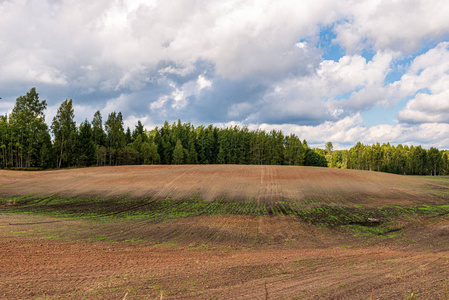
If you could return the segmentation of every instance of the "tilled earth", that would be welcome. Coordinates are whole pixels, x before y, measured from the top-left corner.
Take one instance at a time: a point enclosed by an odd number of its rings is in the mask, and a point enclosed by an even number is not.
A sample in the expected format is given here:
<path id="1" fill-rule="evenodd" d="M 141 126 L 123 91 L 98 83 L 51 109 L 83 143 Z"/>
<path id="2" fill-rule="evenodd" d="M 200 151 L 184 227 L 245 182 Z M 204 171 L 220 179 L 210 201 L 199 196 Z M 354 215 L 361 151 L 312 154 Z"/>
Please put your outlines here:
<path id="1" fill-rule="evenodd" d="M 408 229 L 399 239 L 380 238 L 366 239 L 326 229 L 318 229 L 287 217 L 257 217 L 253 225 L 268 242 L 263 244 L 229 238 L 214 243 L 204 230 L 204 223 L 231 233 L 230 237 L 238 237 L 244 233 L 240 225 L 244 222 L 245 216 L 196 217 L 188 220 L 192 232 L 196 229 L 203 232 L 188 242 L 170 231 L 153 237 L 149 235 L 144 239 L 121 240 L 112 230 L 119 231 L 127 226 L 134 229 L 122 230 L 124 235 L 132 238 L 134 231 L 144 230 L 134 228 L 131 222 L 111 222 L 100 224 L 96 222 L 32 216 L 14 216 L 2 215 L 0 221 L 0 299 L 244 299 L 370 299 L 372 294 L 374 299 L 409 299 L 413 294 L 418 299 L 446 299 L 449 264 L 448 240 L 449 234 L 449 219 L 442 219 Z M 297 233 L 285 235 L 276 228 L 275 223 L 281 223 Z M 171 228 L 177 227 L 181 234 L 186 222 L 171 221 Z M 152 233 L 157 225 L 148 225 L 148 230 Z M 278 236 L 270 242 L 268 236 Z M 110 239 L 104 240 L 105 235 L 109 234 Z"/>
<path id="2" fill-rule="evenodd" d="M 166 166 L 134 166 L 100 167 L 43 171 L 39 172 L 24 172 L 0 170 L 0 196 L 21 196 L 25 195 L 46 196 L 50 195 L 90 197 L 94 196 L 109 197 L 124 196 L 132 198 L 146 197 L 159 198 L 167 197 L 176 198 L 184 198 L 194 195 L 199 195 L 207 201 L 223 197 L 240 200 L 270 202 L 279 201 L 311 203 L 320 202 L 379 206 L 380 205 L 408 205 L 426 203 L 437 203 L 448 200 L 449 187 L 446 182 L 425 180 L 420 178 L 375 172 L 312 167 L 240 165 L 170 165 Z"/>
<path id="3" fill-rule="evenodd" d="M 292 216 L 204 215 L 148 222 L 145 218 L 129 219 L 110 218 L 90 219 L 52 217 L 9 213 L 0 215 L 0 299 L 449 299 L 448 283 L 449 259 L 449 215 L 434 217 L 405 217 L 398 221 L 400 230 L 394 234 L 364 236 L 339 227 L 332 228 L 310 225 Z M 447 204 L 448 186 L 447 182 L 371 172 L 317 168 L 269 166 L 125 166 L 38 172 L 22 172 L 0 171 L 0 196 L 7 197 L 30 195 L 125 197 L 180 198 L 190 195 L 200 195 L 206 201 L 225 196 L 230 198 L 267 203 L 279 201 L 294 202 L 301 201 L 312 206 L 318 203 L 336 203 L 377 207 L 383 205 Z"/>

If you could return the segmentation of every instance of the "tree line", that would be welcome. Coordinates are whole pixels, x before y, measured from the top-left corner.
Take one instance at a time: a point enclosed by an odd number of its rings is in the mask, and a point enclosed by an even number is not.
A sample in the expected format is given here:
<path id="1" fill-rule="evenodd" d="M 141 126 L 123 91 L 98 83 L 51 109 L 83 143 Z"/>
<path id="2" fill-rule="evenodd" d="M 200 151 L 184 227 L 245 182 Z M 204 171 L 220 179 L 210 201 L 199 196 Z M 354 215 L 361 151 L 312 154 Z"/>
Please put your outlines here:
<path id="1" fill-rule="evenodd" d="M 433 147 L 429 149 L 425 149 L 420 146 L 411 146 L 399 144 L 396 146 L 385 143 L 381 145 L 378 143 L 371 145 L 364 145 L 359 142 L 349 150 L 327 152 L 326 158 L 330 167 L 376 171 L 408 175 L 449 175 L 449 151 L 443 151 Z"/>
<path id="2" fill-rule="evenodd" d="M 18 98 L 10 115 L 0 116 L 0 168 L 35 168 L 40 169 L 91 166 L 146 164 L 247 164 L 280 165 L 315 166 L 358 169 L 417 175 L 429 174 L 433 175 L 449 173 L 448 166 L 448 153 L 434 148 L 427 150 L 420 147 L 394 146 L 387 144 L 370 146 L 359 143 L 349 150 L 333 151 L 331 142 L 327 143 L 325 149 L 310 148 L 305 140 L 300 140 L 295 134 L 285 135 L 280 131 L 250 130 L 246 127 L 233 126 L 225 128 L 219 128 L 212 125 L 195 127 L 190 123 L 183 123 L 179 120 L 171 125 L 167 121 L 161 126 L 147 131 L 139 120 L 133 129 L 125 128 L 122 113 L 111 112 L 104 122 L 100 111 L 95 112 L 91 121 L 86 120 L 77 126 L 72 100 L 66 99 L 61 104 L 49 127 L 45 122 L 46 100 L 40 101 L 36 89 L 32 88 L 27 94 Z"/>
<path id="3" fill-rule="evenodd" d="M 268 133 L 262 130 L 251 131 L 246 127 L 241 128 L 234 126 L 222 129 L 212 125 L 195 127 L 190 123 L 183 123 L 179 120 L 172 124 L 165 122 L 163 126 L 147 131 L 139 120 L 132 131 L 129 127 L 125 131 L 122 113 L 111 112 L 104 122 L 100 110 L 94 113 L 92 121 L 86 120 L 80 124 L 76 124 L 72 99 L 66 99 L 61 104 L 49 127 L 45 122 L 46 100 L 40 101 L 36 89 L 32 88 L 27 94 L 18 98 L 11 114 L 0 117 L 0 158 L 1 168 L 62 168 L 69 167 L 142 164 L 262 164 L 328 166 L 323 153 L 311 149 L 305 140 L 301 141 L 296 135 L 284 136 L 282 132 L 274 130 Z"/>

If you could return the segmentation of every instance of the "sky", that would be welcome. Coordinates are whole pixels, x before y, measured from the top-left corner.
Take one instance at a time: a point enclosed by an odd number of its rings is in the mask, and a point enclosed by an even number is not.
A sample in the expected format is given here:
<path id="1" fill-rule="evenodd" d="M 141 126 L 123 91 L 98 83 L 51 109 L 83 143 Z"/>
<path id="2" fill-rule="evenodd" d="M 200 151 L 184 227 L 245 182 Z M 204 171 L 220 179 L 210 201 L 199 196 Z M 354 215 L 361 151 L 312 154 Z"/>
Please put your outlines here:
<path id="1" fill-rule="evenodd" d="M 125 125 L 133 129 L 139 119 L 147 129 L 180 119 L 196 126 L 212 124 L 222 127 L 233 125 L 247 126 L 251 129 L 281 130 L 286 134 L 295 134 L 313 146 L 322 148 L 330 140 L 336 149 L 348 149 L 359 141 L 366 144 L 381 143 L 416 145 L 449 150 L 449 3 L 445 0 L 290 0 L 167 0 L 163 1 L 113 0 L 43 0 L 37 1 L 15 0 L 0 0 L 0 115 L 11 112 L 17 98 L 35 86 L 41 100 L 47 100 L 46 122 L 50 124 L 63 100 L 73 99 L 77 124 L 87 119 L 91 121 L 95 111 L 100 110 L 104 122 L 111 111 L 122 112 Z"/>

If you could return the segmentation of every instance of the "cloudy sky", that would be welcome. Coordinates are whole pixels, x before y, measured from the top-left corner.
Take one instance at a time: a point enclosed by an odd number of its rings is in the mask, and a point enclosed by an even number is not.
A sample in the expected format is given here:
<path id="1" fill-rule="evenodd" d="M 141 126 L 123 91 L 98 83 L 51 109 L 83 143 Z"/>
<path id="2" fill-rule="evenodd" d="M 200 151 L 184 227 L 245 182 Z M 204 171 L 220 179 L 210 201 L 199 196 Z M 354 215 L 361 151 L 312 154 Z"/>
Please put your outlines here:
<path id="1" fill-rule="evenodd" d="M 445 0 L 353 0 L 245 0 L 167 0 L 163 1 L 113 0 L 44 0 L 40 1 L 0 0 L 0 114 L 10 113 L 17 97 L 36 87 L 41 99 L 47 99 L 47 123 L 51 122 L 61 102 L 67 98 L 74 100 L 77 123 L 92 118 L 95 111 L 100 110 L 105 120 L 111 111 L 122 111 L 127 126 L 133 127 L 139 119 L 149 129 L 168 121 L 181 120 L 192 124 L 247 125 L 252 129 L 280 129 L 285 133 L 294 133 L 315 146 L 324 147 L 325 142 L 332 141 L 337 149 L 347 148 L 359 141 L 365 143 L 386 142 L 419 145 L 449 149 L 449 3 Z"/>

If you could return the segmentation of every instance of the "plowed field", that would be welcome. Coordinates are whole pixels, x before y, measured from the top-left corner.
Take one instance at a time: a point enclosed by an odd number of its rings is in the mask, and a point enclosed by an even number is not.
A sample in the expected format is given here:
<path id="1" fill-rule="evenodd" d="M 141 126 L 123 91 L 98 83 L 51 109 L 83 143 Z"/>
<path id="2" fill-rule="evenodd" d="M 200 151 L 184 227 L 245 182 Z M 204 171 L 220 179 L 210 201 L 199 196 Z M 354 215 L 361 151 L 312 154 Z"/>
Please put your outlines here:
<path id="1" fill-rule="evenodd" d="M 0 171 L 0 299 L 281 299 L 448 299 L 449 243 L 449 180 L 441 176 L 437 179 L 402 176 L 375 172 L 306 167 L 209 165 L 205 166 L 123 166 L 35 172 Z"/>

